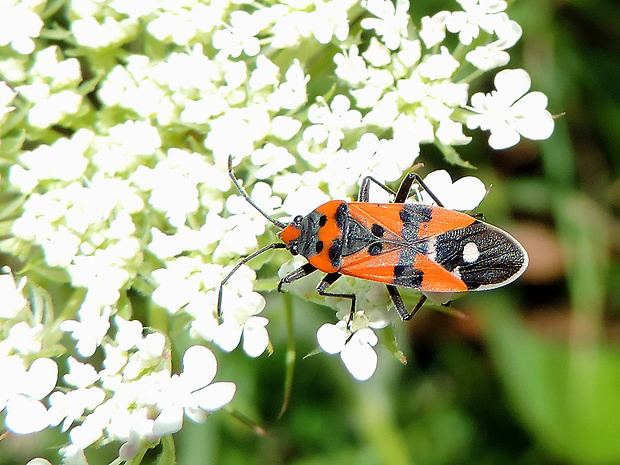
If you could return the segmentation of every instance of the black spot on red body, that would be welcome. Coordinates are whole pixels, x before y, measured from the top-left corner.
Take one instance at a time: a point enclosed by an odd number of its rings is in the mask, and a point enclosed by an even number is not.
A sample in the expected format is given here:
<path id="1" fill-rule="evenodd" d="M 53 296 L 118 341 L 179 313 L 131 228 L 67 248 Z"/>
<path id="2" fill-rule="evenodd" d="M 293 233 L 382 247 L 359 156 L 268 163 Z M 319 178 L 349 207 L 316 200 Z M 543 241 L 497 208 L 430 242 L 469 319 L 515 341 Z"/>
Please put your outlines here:
<path id="1" fill-rule="evenodd" d="M 344 229 L 346 223 L 349 216 L 349 207 L 346 202 L 342 202 L 338 207 L 336 211 L 335 218 L 337 226 L 342 230 Z"/>
<path id="2" fill-rule="evenodd" d="M 423 223 L 427 223 L 432 220 L 432 208 L 426 205 L 418 204 L 405 204 L 402 211 L 400 213 L 400 217 L 403 222 L 401 234 L 404 239 L 409 242 L 415 242 L 418 238 L 418 231 Z"/>
<path id="3" fill-rule="evenodd" d="M 342 258 L 342 239 L 339 238 L 334 240 L 329 250 L 329 259 L 333 266 L 339 268 Z"/>
<path id="4" fill-rule="evenodd" d="M 375 242 L 368 247 L 368 253 L 372 256 L 380 255 L 383 249 L 383 244 L 379 242 Z"/>
<path id="5" fill-rule="evenodd" d="M 393 284 L 399 286 L 414 288 L 420 288 L 422 284 L 424 273 L 420 270 L 413 267 L 413 261 L 410 265 L 401 264 L 394 266 L 394 279 Z"/>
<path id="6" fill-rule="evenodd" d="M 321 251 L 323 250 L 324 246 L 323 242 L 319 240 L 320 241 L 317 241 L 315 246 L 316 252 L 317 254 L 322 252 Z"/>

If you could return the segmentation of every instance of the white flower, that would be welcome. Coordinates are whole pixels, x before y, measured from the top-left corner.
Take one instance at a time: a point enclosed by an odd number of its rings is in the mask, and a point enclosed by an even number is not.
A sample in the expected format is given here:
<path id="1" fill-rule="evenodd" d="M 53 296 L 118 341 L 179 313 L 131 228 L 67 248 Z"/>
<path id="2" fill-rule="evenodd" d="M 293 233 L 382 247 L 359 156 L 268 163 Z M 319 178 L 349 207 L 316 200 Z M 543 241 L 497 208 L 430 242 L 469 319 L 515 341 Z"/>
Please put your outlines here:
<path id="1" fill-rule="evenodd" d="M 105 400 L 105 393 L 102 388 L 94 387 L 83 387 L 65 392 L 57 391 L 51 394 L 49 401 L 50 405 L 49 414 L 49 419 L 50 425 L 54 426 L 58 425 L 62 422 L 61 431 L 67 431 L 75 421 L 81 419 L 86 411 L 92 411 Z"/>
<path id="2" fill-rule="evenodd" d="M 334 36 L 340 41 L 344 41 L 347 37 L 349 33 L 349 25 L 347 15 L 347 10 L 353 2 L 349 0 L 339 0 L 341 1 L 316 2 L 316 10 L 309 17 L 310 27 L 316 40 L 322 44 L 328 44 Z"/>
<path id="3" fill-rule="evenodd" d="M 439 122 L 439 126 L 435 132 L 436 136 L 440 143 L 447 146 L 450 145 L 463 145 L 467 144 L 471 141 L 471 137 L 463 135 L 463 125 L 449 118 L 442 118 Z"/>
<path id="4" fill-rule="evenodd" d="M 15 352 L 22 355 L 30 355 L 40 353 L 42 346 L 42 334 L 44 328 L 42 324 L 37 324 L 32 327 L 25 321 L 21 321 L 12 326 L 9 331 L 8 337 L 0 342 L 0 356 Z"/>
<path id="5" fill-rule="evenodd" d="M 32 53 L 35 47 L 34 41 L 31 39 L 38 37 L 43 24 L 39 15 L 29 9 L 27 5 L 23 3 L 7 2 L 0 6 L 0 46 L 5 46 L 10 43 L 11 47 L 18 53 L 26 55 Z"/>
<path id="6" fill-rule="evenodd" d="M 445 31 L 446 25 L 446 21 L 450 16 L 450 12 L 446 11 L 441 11 L 430 17 L 426 16 L 421 19 L 421 28 L 419 34 L 426 48 L 430 48 L 438 44 L 444 40 L 446 35 Z"/>
<path id="7" fill-rule="evenodd" d="M 220 409 L 231 401 L 235 393 L 236 385 L 231 382 L 220 382 L 212 383 L 217 370 L 217 360 L 210 350 L 202 346 L 191 346 L 185 353 L 183 357 L 183 372 L 179 375 L 173 375 L 157 387 L 157 399 L 156 406 L 160 410 L 159 414 L 155 419 L 153 433 L 159 437 L 179 431 L 182 426 L 184 412 L 187 417 L 196 422 L 203 422 L 209 413 Z"/>
<path id="8" fill-rule="evenodd" d="M 335 72 L 338 77 L 352 85 L 355 85 L 361 83 L 369 77 L 370 73 L 366 66 L 366 62 L 359 54 L 359 50 L 356 45 L 352 45 L 349 49 L 343 48 L 342 53 L 336 54 L 333 59 L 336 66 Z"/>
<path id="9" fill-rule="evenodd" d="M 507 4 L 505 0 L 458 0 L 465 11 L 454 12 L 446 19 L 446 26 L 449 31 L 454 33 L 458 32 L 460 42 L 465 45 L 470 45 L 474 39 L 478 37 L 480 28 L 489 33 L 495 32 L 498 28 L 498 25 L 503 23 L 499 16 L 505 16 L 505 13 L 500 13 L 506 8 Z"/>
<path id="10" fill-rule="evenodd" d="M 23 295 L 22 291 L 26 283 L 26 278 L 21 278 L 19 285 L 17 285 L 12 274 L 8 273 L 9 269 L 5 267 L 1 271 L 8 274 L 0 274 L 0 294 L 2 297 L 2 302 L 0 305 L 0 318 L 12 319 L 23 309 L 29 304 Z"/>
<path id="11" fill-rule="evenodd" d="M 503 66 L 509 62 L 510 56 L 507 52 L 493 44 L 480 46 L 467 53 L 466 60 L 471 63 L 477 68 L 484 71 Z"/>
<path id="12" fill-rule="evenodd" d="M 535 140 L 542 140 L 547 138 L 552 134 L 554 127 L 553 117 L 546 109 L 548 99 L 542 92 L 533 92 L 527 93 L 530 88 L 531 81 L 527 72 L 521 69 L 500 71 L 495 78 L 496 90 L 488 94 L 478 93 L 473 95 L 471 99 L 471 107 L 466 107 L 475 113 L 467 118 L 467 127 L 471 129 L 480 128 L 491 132 L 489 139 L 489 145 L 495 149 L 502 149 L 510 147 L 519 142 L 521 136 Z"/>
<path id="13" fill-rule="evenodd" d="M 14 110 L 15 107 L 9 105 L 15 97 L 16 93 L 4 82 L 0 82 L 0 119 L 6 114 Z"/>
<path id="14" fill-rule="evenodd" d="M 276 49 L 281 49 L 292 48 L 298 46 L 302 38 L 311 36 L 310 22 L 311 12 L 291 10 L 290 6 L 282 5 L 276 5 L 269 9 L 276 12 L 273 22 L 273 26 L 270 31 L 272 35 L 270 45 Z M 304 8 L 300 4 L 297 8 Z"/>
<path id="15" fill-rule="evenodd" d="M 408 12 L 409 4 L 409 0 L 397 0 L 396 6 L 389 0 L 367 0 L 364 5 L 376 18 L 364 18 L 361 22 L 361 26 L 365 29 L 374 29 L 379 36 L 382 37 L 384 44 L 391 50 L 396 50 L 399 46 L 402 38 L 407 37 L 407 27 L 409 20 L 409 16 Z"/>
<path id="16" fill-rule="evenodd" d="M 75 114 L 78 110 L 82 101 L 82 96 L 77 92 L 70 90 L 63 90 L 59 92 L 53 93 L 48 85 L 40 83 L 27 86 L 18 86 L 16 89 L 24 96 L 34 104 L 28 113 L 28 121 L 30 125 L 39 128 L 46 128 L 62 120 L 65 116 Z"/>
<path id="17" fill-rule="evenodd" d="M 421 76 L 434 80 L 450 78 L 454 72 L 461 65 L 458 61 L 452 57 L 446 46 L 442 46 L 439 54 L 430 55 L 425 57 L 418 67 L 418 71 Z"/>
<path id="18" fill-rule="evenodd" d="M 489 44 L 479 46 L 467 53 L 465 59 L 481 70 L 485 71 L 494 68 L 504 66 L 509 62 L 510 56 L 505 50 L 515 45 L 522 35 L 522 30 L 518 23 L 512 21 L 505 15 L 500 15 L 499 20 L 506 24 L 497 31 L 499 39 Z"/>
<path id="19" fill-rule="evenodd" d="M 100 345 L 110 326 L 109 319 L 111 312 L 111 307 L 99 308 L 93 305 L 83 304 L 78 312 L 78 316 L 80 321 L 70 320 L 63 321 L 59 326 L 63 331 L 72 333 L 72 337 L 77 341 L 77 351 L 84 357 L 88 357 L 92 356 L 99 345 Z"/>
<path id="20" fill-rule="evenodd" d="M 165 268 L 156 269 L 152 272 L 152 276 L 158 286 L 153 293 L 152 298 L 155 303 L 166 309 L 171 313 L 175 313 L 179 310 L 196 296 L 200 294 L 200 275 L 196 273 L 203 265 L 200 258 L 181 257 L 167 261 Z"/>
<path id="21" fill-rule="evenodd" d="M 78 44 L 88 47 L 95 48 L 103 48 L 115 44 L 121 43 L 135 32 L 138 28 L 138 24 L 137 20 L 131 19 L 125 19 L 118 21 L 111 16 L 106 16 L 101 25 L 94 17 L 88 17 L 84 19 L 77 19 L 71 23 L 71 30 Z"/>
<path id="22" fill-rule="evenodd" d="M 318 104 L 313 104 L 308 111 L 308 120 L 314 124 L 305 130 L 303 136 L 304 142 L 312 141 L 317 144 L 321 144 L 327 140 L 327 149 L 330 151 L 335 151 L 340 147 L 340 143 L 344 136 L 343 129 L 352 129 L 358 126 L 361 122 L 361 114 L 359 111 L 350 109 L 350 100 L 345 96 L 338 93 L 333 99 L 329 107 L 321 99 Z"/>
<path id="23" fill-rule="evenodd" d="M 42 430 L 49 426 L 48 411 L 40 401 L 50 393 L 57 383 L 58 368 L 55 362 L 48 358 L 40 358 L 35 360 L 27 370 L 24 361 L 17 355 L 11 356 L 0 356 L 0 372 L 3 380 L 0 384 L 0 411 L 6 408 L 7 412 L 5 420 L 6 427 L 16 434 L 28 434 Z"/>
<path id="24" fill-rule="evenodd" d="M 190 11 L 180 8 L 175 11 L 165 11 L 157 16 L 154 20 L 150 21 L 147 26 L 147 31 L 161 41 L 171 41 L 179 45 L 188 45 L 190 41 L 197 33 L 197 28 L 194 22 Z M 125 8 L 127 5 L 139 3 L 135 1 L 127 3 L 127 2 L 117 2 L 117 4 L 122 4 Z M 156 5 L 158 2 L 150 2 Z"/>
<path id="25" fill-rule="evenodd" d="M 120 296 L 120 290 L 131 276 L 125 264 L 133 257 L 139 246 L 139 242 L 135 237 L 126 241 L 118 242 L 116 246 L 110 246 L 104 249 L 98 249 L 91 255 L 77 255 L 67 268 L 72 280 L 73 285 L 88 288 L 87 298 L 92 306 L 101 307 L 114 304 Z M 126 253 L 127 249 L 135 253 Z"/>
<path id="26" fill-rule="evenodd" d="M 267 101 L 270 108 L 274 108 L 295 109 L 306 103 L 307 98 L 306 87 L 310 77 L 305 75 L 301 66 L 298 60 L 294 60 L 293 64 L 290 66 L 285 74 L 285 81 L 281 82 L 276 91 L 267 97 Z M 226 153 L 236 153 L 231 150 Z M 230 145 L 230 138 L 227 138 Z M 238 134 L 237 130 L 234 131 Z"/>
<path id="27" fill-rule="evenodd" d="M 213 35 L 212 43 L 216 49 L 221 50 L 220 54 L 222 58 L 230 56 L 238 58 L 242 51 L 249 56 L 256 56 L 260 50 L 260 45 L 258 40 L 255 36 L 267 25 L 262 22 L 257 20 L 258 15 L 253 15 L 241 10 L 231 12 L 230 18 L 231 28 L 217 30 Z"/>
<path id="28" fill-rule="evenodd" d="M 289 140 L 296 134 L 297 134 L 302 125 L 300 121 L 290 117 L 280 115 L 273 118 L 271 126 L 271 133 L 280 139 L 285 140 Z"/>
<path id="29" fill-rule="evenodd" d="M 438 170 L 431 173 L 424 178 L 424 182 L 429 189 L 441 202 L 445 208 L 461 211 L 469 211 L 475 209 L 482 201 L 486 194 L 486 187 L 478 178 L 471 176 L 464 177 L 459 179 L 453 183 L 451 177 L 447 171 L 443 170 Z M 421 191 L 421 202 L 433 205 L 434 201 L 426 191 Z"/>
<path id="30" fill-rule="evenodd" d="M 251 159 L 252 163 L 256 166 L 262 166 L 256 173 L 256 177 L 259 179 L 269 179 L 285 168 L 294 164 L 295 160 L 294 156 L 290 154 L 288 150 L 284 147 L 279 147 L 271 143 L 267 143 L 264 147 L 253 152 Z"/>
<path id="31" fill-rule="evenodd" d="M 38 458 L 34 458 L 27 463 L 26 465 L 51 465 L 51 463 L 47 460 L 46 459 L 37 457 Z"/>
<path id="32" fill-rule="evenodd" d="M 331 354 L 335 354 L 339 353 L 346 367 L 353 376 L 360 381 L 364 381 L 370 378 L 375 372 L 377 365 L 377 355 L 373 348 L 378 343 L 378 338 L 370 327 L 361 328 L 354 331 L 348 329 L 345 321 L 341 320 L 335 325 L 327 323 L 320 327 L 317 333 L 317 339 L 323 350 Z"/>
<path id="33" fill-rule="evenodd" d="M 35 54 L 35 61 L 31 71 L 35 75 L 46 80 L 50 80 L 50 87 L 55 90 L 68 86 L 77 86 L 82 78 L 79 63 L 76 58 L 70 58 L 66 60 L 58 61 L 62 55 L 58 46 L 50 46 Z"/>

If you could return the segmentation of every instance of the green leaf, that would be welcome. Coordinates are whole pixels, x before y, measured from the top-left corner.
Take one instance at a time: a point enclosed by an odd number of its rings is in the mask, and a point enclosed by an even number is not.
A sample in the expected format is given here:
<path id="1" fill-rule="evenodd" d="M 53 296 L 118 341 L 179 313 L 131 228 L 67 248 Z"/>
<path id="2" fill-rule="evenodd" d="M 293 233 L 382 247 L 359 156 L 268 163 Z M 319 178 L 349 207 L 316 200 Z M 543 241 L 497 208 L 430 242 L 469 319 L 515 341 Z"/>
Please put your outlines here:
<path id="1" fill-rule="evenodd" d="M 463 160 L 458 152 L 451 146 L 446 146 L 437 142 L 434 144 L 437 146 L 444 156 L 445 160 L 451 164 L 471 169 L 475 169 L 476 167 L 467 161 Z"/>

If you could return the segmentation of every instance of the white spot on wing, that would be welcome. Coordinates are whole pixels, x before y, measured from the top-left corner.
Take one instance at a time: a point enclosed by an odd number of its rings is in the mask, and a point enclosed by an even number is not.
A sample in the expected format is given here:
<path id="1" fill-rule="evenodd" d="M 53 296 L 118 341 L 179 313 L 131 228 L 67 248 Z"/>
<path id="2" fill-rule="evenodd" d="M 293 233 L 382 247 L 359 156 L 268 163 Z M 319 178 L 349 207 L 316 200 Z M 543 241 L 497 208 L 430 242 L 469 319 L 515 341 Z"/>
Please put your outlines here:
<path id="1" fill-rule="evenodd" d="M 479 259 L 480 253 L 478 248 L 474 242 L 468 242 L 463 249 L 463 260 L 467 263 L 472 263 Z"/>

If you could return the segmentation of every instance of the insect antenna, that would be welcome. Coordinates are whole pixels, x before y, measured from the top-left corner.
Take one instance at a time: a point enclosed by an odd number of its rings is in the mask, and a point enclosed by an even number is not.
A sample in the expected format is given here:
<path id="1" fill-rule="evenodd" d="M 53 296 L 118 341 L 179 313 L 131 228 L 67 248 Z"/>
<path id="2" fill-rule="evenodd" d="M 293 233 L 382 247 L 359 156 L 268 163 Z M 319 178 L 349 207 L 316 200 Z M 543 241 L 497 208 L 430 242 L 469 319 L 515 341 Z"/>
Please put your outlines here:
<path id="1" fill-rule="evenodd" d="M 230 155 L 228 159 L 228 169 L 229 175 L 234 184 L 240 193 L 250 205 L 251 205 L 269 221 L 277 227 L 283 230 L 287 225 L 277 220 L 269 215 L 260 208 L 256 204 L 249 196 L 245 191 L 235 176 L 233 172 L 232 161 L 232 155 Z"/>

